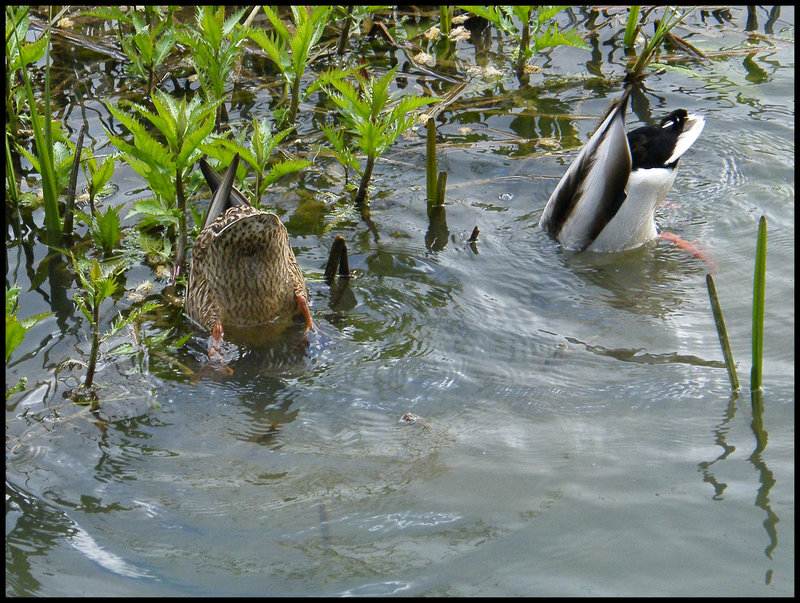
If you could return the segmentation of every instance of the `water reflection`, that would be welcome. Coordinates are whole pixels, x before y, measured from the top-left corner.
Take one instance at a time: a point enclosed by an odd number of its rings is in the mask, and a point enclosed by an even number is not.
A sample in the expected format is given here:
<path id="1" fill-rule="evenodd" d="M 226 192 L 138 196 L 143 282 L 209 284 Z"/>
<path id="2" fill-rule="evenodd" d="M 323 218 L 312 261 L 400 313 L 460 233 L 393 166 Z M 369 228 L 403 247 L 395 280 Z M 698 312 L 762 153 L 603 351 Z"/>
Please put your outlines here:
<path id="1" fill-rule="evenodd" d="M 776 482 L 774 474 L 768 467 L 763 454 L 767 446 L 768 434 L 764 427 L 763 418 L 764 408 L 763 393 L 760 389 L 751 393 L 752 411 L 753 415 L 751 426 L 756 439 L 756 447 L 749 458 L 750 461 L 758 472 L 760 486 L 756 495 L 755 505 L 763 510 L 767 516 L 763 523 L 764 527 L 769 539 L 769 544 L 763 551 L 769 559 L 773 559 L 773 553 L 778 544 L 777 525 L 780 519 L 772 509 L 770 502 L 770 493 Z"/>

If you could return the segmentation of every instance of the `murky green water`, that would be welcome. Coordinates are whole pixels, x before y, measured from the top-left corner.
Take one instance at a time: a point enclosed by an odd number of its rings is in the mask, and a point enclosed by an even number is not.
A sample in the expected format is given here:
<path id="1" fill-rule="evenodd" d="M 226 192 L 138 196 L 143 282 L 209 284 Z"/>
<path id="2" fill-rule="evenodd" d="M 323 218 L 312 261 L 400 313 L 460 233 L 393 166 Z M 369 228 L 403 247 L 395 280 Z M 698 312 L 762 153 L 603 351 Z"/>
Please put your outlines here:
<path id="1" fill-rule="evenodd" d="M 371 199 L 372 233 L 357 216 L 336 219 L 337 166 L 318 158 L 313 170 L 271 190 L 264 202 L 280 210 L 311 292 L 312 312 L 319 326 L 304 352 L 228 350 L 234 376 L 185 374 L 202 370 L 207 341 L 198 334 L 181 350 L 103 357 L 98 375 L 104 400 L 96 417 L 62 397 L 83 373 L 60 364 L 88 354 L 87 325 L 71 302 L 75 286 L 58 292 L 50 278 L 28 290 L 46 250 L 41 244 L 7 245 L 6 284 L 21 284 L 20 317 L 54 309 L 56 314 L 35 327 L 7 364 L 7 387 L 27 375 L 29 389 L 6 400 L 6 593 L 12 595 L 789 595 L 794 593 L 794 11 L 785 6 L 771 26 L 764 8 L 751 36 L 744 8 L 694 14 L 677 33 L 714 58 L 673 66 L 647 80 L 649 92 L 635 101 L 629 127 L 680 107 L 706 115 L 706 130 L 684 159 L 659 221 L 661 227 L 705 247 L 718 267 L 715 277 L 744 390 L 731 396 L 708 301 L 705 263 L 661 242 L 624 254 L 597 257 L 564 253 L 536 226 L 546 200 L 567 165 L 619 88 L 587 74 L 623 75 L 620 24 L 604 26 L 588 41 L 595 51 L 556 49 L 533 61 L 543 69 L 522 90 L 501 53 L 509 50 L 492 29 L 492 52 L 480 61 L 506 71 L 503 77 L 466 76 L 477 52 L 471 42 L 458 42 L 455 72 L 471 82 L 465 94 L 439 117 L 440 168 L 449 171 L 445 215 L 429 222 L 425 207 L 424 130 L 398 142 L 377 166 Z M 762 427 L 754 422 L 749 393 L 751 299 L 756 227 L 761 214 L 769 220 Z M 67 62 L 76 81 L 91 82 L 64 106 L 67 124 L 75 132 L 84 121 L 99 141 L 109 117 L 102 103 L 120 66 L 92 53 Z M 321 278 L 328 249 L 336 233 L 345 235 L 355 276 L 345 291 L 334 295 Z M 448 87 L 419 73 L 402 52 L 361 40 L 358 51 L 408 70 L 408 89 Z M 119 191 L 103 203 L 129 205 L 145 195 L 142 181 L 120 163 L 115 178 Z M 579 9 L 561 23 L 585 32 L 608 19 Z M 260 90 L 234 114 L 269 115 L 269 91 Z M 144 264 L 127 272 L 127 289 L 156 277 Z M 312 131 L 313 99 L 301 108 L 300 137 Z M 436 20 L 403 20 L 409 32 L 423 31 Z M 476 224 L 481 231 L 475 250 L 466 242 Z M 421 418 L 411 426 L 399 421 L 408 411 Z M 131 340 L 123 331 L 104 350 Z M 160 325 L 145 323 L 142 334 L 157 334 Z M 116 315 L 108 302 L 104 325 Z"/>

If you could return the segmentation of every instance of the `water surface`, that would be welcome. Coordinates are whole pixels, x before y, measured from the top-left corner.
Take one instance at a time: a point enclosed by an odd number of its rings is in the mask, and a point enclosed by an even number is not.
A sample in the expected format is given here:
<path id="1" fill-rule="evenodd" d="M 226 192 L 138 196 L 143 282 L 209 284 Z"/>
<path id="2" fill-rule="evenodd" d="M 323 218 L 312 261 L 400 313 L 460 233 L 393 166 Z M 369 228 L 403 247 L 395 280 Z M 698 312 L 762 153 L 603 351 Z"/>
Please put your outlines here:
<path id="1" fill-rule="evenodd" d="M 445 214 L 429 220 L 425 204 L 423 128 L 398 142 L 376 167 L 370 205 L 375 231 L 332 201 L 341 190 L 337 166 L 319 158 L 311 171 L 273 188 L 264 202 L 280 211 L 307 282 L 318 328 L 301 351 L 225 349 L 235 373 L 230 378 L 202 371 L 208 341 L 198 333 L 179 349 L 103 356 L 97 377 L 104 401 L 95 415 L 63 398 L 83 373 L 61 363 L 88 355 L 88 326 L 72 304 L 74 282 L 58 295 L 50 278 L 28 289 L 46 250 L 39 243 L 8 247 L 6 284 L 21 284 L 20 317 L 53 309 L 57 313 L 33 328 L 7 364 L 7 387 L 27 375 L 28 389 L 7 399 L 6 593 L 12 595 L 755 595 L 791 595 L 794 588 L 794 14 L 788 6 L 766 32 L 767 10 L 757 9 L 759 23 L 751 37 L 743 6 L 695 13 L 677 32 L 713 58 L 666 66 L 633 105 L 629 128 L 680 107 L 706 115 L 706 129 L 685 158 L 658 221 L 661 227 L 706 248 L 717 267 L 715 277 L 743 390 L 731 395 L 705 288 L 706 264 L 660 241 L 623 254 L 597 256 L 564 252 L 536 226 L 550 192 L 621 86 L 588 74 L 622 77 L 621 20 L 587 38 L 594 51 L 559 47 L 532 61 L 543 69 L 522 87 L 504 58 L 510 43 L 493 33 L 491 53 L 479 59 L 505 72 L 499 77 L 472 76 L 466 94 L 439 117 L 440 168 L 449 171 Z M 769 224 L 762 426 L 753 421 L 749 391 L 752 280 L 757 221 L 764 214 Z M 66 123 L 75 132 L 84 121 L 99 140 L 109 115 L 101 103 L 120 67 L 91 56 L 73 67 L 76 74 L 95 73 L 83 97 L 66 101 Z M 354 277 L 344 291 L 331 291 L 321 278 L 327 251 L 336 233 L 347 239 Z M 405 67 L 411 92 L 432 85 L 401 53 L 359 40 L 360 50 Z M 115 175 L 118 192 L 103 203 L 128 205 L 146 195 L 141 180 L 120 162 Z M 268 116 L 274 100 L 265 89 L 254 90 L 252 103 L 231 119 Z M 607 16 L 579 9 L 562 17 L 584 34 Z M 476 60 L 475 44 L 459 42 L 456 69 L 463 78 Z M 398 13 L 395 35 L 427 29 L 436 18 L 415 21 Z M 148 265 L 127 272 L 128 290 L 149 279 L 164 288 Z M 301 112 L 300 137 L 312 132 L 313 97 Z M 104 308 L 104 325 L 131 303 L 123 297 Z M 164 327 L 153 320 L 141 325 L 141 336 L 157 334 Z M 124 331 L 104 345 L 104 352 L 132 340 Z M 755 83 L 747 52 L 765 74 Z M 476 225 L 481 232 L 474 248 L 466 242 Z M 419 417 L 412 425 L 400 420 L 407 412 Z"/>

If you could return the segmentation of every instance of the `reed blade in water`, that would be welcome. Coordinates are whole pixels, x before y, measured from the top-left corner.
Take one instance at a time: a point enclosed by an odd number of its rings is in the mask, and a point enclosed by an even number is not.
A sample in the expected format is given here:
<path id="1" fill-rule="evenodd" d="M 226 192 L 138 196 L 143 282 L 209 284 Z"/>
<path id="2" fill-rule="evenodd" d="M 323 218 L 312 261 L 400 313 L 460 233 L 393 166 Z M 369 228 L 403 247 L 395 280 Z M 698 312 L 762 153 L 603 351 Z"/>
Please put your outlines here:
<path id="1" fill-rule="evenodd" d="M 436 198 L 437 178 L 436 134 L 435 120 L 430 116 L 426 124 L 427 130 L 426 176 L 427 186 L 427 199 L 429 205 L 434 204 Z"/>
<path id="2" fill-rule="evenodd" d="M 751 381 L 750 388 L 752 392 L 761 389 L 762 381 L 763 343 L 764 325 L 765 293 L 766 249 L 767 234 L 766 229 L 766 219 L 763 215 L 759 220 L 754 280 L 752 343 L 752 358 Z"/>
<path id="3" fill-rule="evenodd" d="M 712 308 L 713 314 L 719 337 L 723 355 L 731 384 L 732 391 L 739 390 L 739 383 L 727 333 L 721 308 L 717 294 L 713 278 L 711 274 L 707 274 L 706 281 Z"/>
<path id="4" fill-rule="evenodd" d="M 639 31 L 639 27 L 637 22 L 639 17 L 640 9 L 640 5 L 632 5 L 629 9 L 629 14 L 627 22 L 623 45 L 627 48 L 633 47 L 637 35 Z"/>
<path id="5" fill-rule="evenodd" d="M 53 248 L 61 245 L 62 228 L 57 199 L 58 195 L 53 142 L 50 94 L 50 75 L 49 30 L 43 35 L 47 37 L 45 56 L 45 88 L 44 92 L 45 110 L 44 116 L 40 116 L 36 108 L 35 99 L 25 65 L 21 67 L 29 106 L 32 127 L 34 134 L 42 181 L 43 197 L 43 203 L 45 211 L 46 243 Z"/>

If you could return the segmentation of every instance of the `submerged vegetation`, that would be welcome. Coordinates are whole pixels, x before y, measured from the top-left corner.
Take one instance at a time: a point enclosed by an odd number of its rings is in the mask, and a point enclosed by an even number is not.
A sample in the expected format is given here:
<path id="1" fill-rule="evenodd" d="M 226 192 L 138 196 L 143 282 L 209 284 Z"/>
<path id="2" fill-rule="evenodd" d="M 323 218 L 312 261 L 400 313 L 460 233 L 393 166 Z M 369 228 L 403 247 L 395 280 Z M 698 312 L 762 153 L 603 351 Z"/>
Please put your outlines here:
<path id="1" fill-rule="evenodd" d="M 380 229 L 369 217 L 370 187 L 376 192 L 392 189 L 391 181 L 375 177 L 377 163 L 406 135 L 428 153 L 427 162 L 415 166 L 426 183 L 431 250 L 447 244 L 444 195 L 448 171 L 438 169 L 435 118 L 441 110 L 501 95 L 504 103 L 509 96 L 487 65 L 488 51 L 479 44 L 488 31 L 504 40 L 509 70 L 534 95 L 553 87 L 580 86 L 583 77 L 543 72 L 541 57 L 563 45 L 588 50 L 588 34 L 561 22 L 567 6 L 439 7 L 413 15 L 414 27 L 405 28 L 391 20 L 398 12 L 379 7 L 263 7 L 263 11 L 200 6 L 193 9 L 173 7 L 98 8 L 71 15 L 100 29 L 99 41 L 76 38 L 90 50 L 111 58 L 124 69 L 120 89 L 105 102 L 101 124 L 107 140 L 97 140 L 100 128 L 91 130 L 89 149 L 70 141 L 62 107 L 54 102 L 52 68 L 55 41 L 67 36 L 69 24 L 58 19 L 64 14 L 34 17 L 28 7 L 6 7 L 6 210 L 19 240 L 7 244 L 21 244 L 20 224 L 24 222 L 50 251 L 46 270 L 37 270 L 33 283 L 49 277 L 53 288 L 65 288 L 58 275 L 66 271 L 74 300 L 91 327 L 91 347 L 83 388 L 92 392 L 101 331 L 103 301 L 118 296 L 130 268 L 149 264 L 154 279 L 165 281 L 172 263 L 170 295 L 183 289 L 191 236 L 203 219 L 196 206 L 201 182 L 195 162 L 205 154 L 226 167 L 237 152 L 256 174 L 239 185 L 255 205 L 278 209 L 269 189 L 285 179 L 338 179 L 338 166 L 344 169 L 344 194 L 336 204 L 313 208 L 327 225 L 348 223 L 358 211 L 373 233 Z M 641 51 L 628 57 L 627 72 L 609 75 L 607 84 L 640 79 L 667 40 L 677 40 L 670 32 L 684 18 L 680 12 L 665 8 L 657 25 L 651 18 L 657 13 L 635 7 L 606 16 L 605 24 L 624 32 L 624 47 L 631 49 L 650 24 L 656 31 Z M 139 175 L 146 189 L 123 212 L 124 204 L 99 206 L 122 165 Z M 15 320 L 15 289 L 7 289 L 7 358 L 32 322 Z M 73 211 L 65 193 L 78 165 L 83 168 L 86 206 Z M 160 306 L 151 300 L 138 302 L 108 329 L 105 337 Z M 467 68 L 452 59 L 454 44 L 476 44 L 476 62 Z M 270 107 L 253 103 L 256 90 L 267 87 Z M 40 202 L 44 212 L 44 227 L 36 226 L 30 216 Z M 257 66 L 273 73 L 272 82 L 250 74 Z M 164 296 L 178 313 L 181 296 Z M 694 54 L 667 58 L 677 63 L 694 60 Z M 340 264 L 340 275 L 348 274 L 346 249 Z M 754 350 L 753 383 L 761 381 Z M 361 176 L 357 184 L 348 181 L 351 168 Z M 469 240 L 475 253 L 478 228 Z M 424 75 L 413 86 L 410 73 Z M 22 176 L 37 180 L 34 188 Z M 32 189 L 41 188 L 39 200 Z M 398 56 L 408 59 L 401 67 Z"/>

